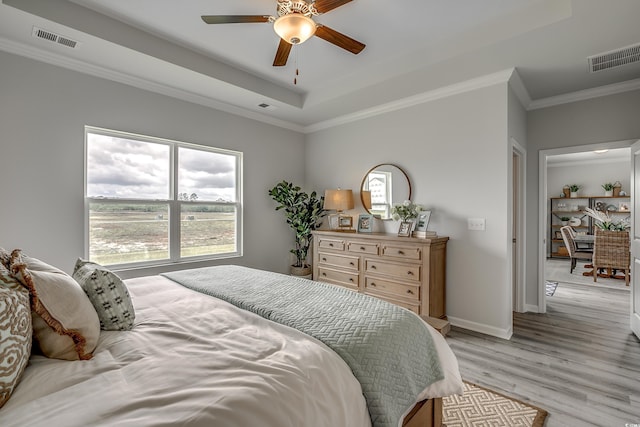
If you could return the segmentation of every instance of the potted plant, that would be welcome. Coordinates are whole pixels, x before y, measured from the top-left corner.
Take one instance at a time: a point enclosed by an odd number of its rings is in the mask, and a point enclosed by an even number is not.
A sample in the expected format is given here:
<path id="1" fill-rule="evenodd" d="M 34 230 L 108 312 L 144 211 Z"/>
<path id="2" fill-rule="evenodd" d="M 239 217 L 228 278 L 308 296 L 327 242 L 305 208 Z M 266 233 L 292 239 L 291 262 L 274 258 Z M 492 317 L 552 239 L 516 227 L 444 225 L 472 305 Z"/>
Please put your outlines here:
<path id="1" fill-rule="evenodd" d="M 606 183 L 602 185 L 602 187 L 605 191 L 605 197 L 612 197 L 613 195 L 614 184 L 612 183 Z"/>
<path id="2" fill-rule="evenodd" d="M 568 225 L 568 220 L 569 222 L 570 218 L 565 216 L 561 216 L 563 217 L 560 217 L 562 227 Z"/>
<path id="3" fill-rule="evenodd" d="M 576 184 L 571 184 L 570 186 L 569 184 L 570 193 L 570 197 L 574 198 L 577 197 L 577 193 L 581 186 Z"/>
<path id="4" fill-rule="evenodd" d="M 307 261 L 309 250 L 312 240 L 312 231 L 319 227 L 326 212 L 323 208 L 323 197 L 318 198 L 316 192 L 307 193 L 301 190 L 301 188 L 283 180 L 269 191 L 269 195 L 279 204 L 274 210 L 284 210 L 286 217 L 286 221 L 295 233 L 295 248 L 289 251 L 295 256 L 296 261 L 291 267 L 291 274 L 299 276 L 309 276 L 311 273 L 311 266 Z"/>

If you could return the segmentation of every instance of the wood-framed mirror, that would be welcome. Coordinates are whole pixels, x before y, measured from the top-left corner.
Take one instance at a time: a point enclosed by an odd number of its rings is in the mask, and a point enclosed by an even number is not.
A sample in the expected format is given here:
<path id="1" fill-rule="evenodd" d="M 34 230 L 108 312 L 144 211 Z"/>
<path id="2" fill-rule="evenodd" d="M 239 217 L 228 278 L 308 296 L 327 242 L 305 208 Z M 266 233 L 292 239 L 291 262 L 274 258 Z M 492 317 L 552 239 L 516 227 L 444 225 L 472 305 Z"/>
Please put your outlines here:
<path id="1" fill-rule="evenodd" d="M 391 210 L 394 205 L 411 199 L 412 190 L 410 181 L 408 176 L 403 169 L 396 165 L 388 163 L 383 163 L 373 167 L 364 175 L 360 189 L 360 194 L 362 203 L 367 212 L 384 220 L 391 220 Z"/>

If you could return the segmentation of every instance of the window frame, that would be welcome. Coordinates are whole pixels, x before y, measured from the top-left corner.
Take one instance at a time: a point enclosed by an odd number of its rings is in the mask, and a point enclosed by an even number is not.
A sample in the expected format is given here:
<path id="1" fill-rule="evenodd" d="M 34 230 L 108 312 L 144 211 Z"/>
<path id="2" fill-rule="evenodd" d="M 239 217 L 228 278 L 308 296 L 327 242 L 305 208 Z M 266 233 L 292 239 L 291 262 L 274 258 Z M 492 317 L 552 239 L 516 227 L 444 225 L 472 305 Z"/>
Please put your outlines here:
<path id="1" fill-rule="evenodd" d="M 118 204 L 129 203 L 168 205 L 169 217 L 168 228 L 168 236 L 169 242 L 168 249 L 169 255 L 166 259 L 150 261 L 141 261 L 113 264 L 108 264 L 109 268 L 122 270 L 158 266 L 172 264 L 180 264 L 240 257 L 243 256 L 243 185 L 242 181 L 243 173 L 243 152 L 225 149 L 150 136 L 90 126 L 85 126 L 84 133 L 84 177 L 83 181 L 84 193 L 84 259 L 90 259 L 90 203 Z M 88 140 L 89 134 L 97 134 L 112 137 L 130 139 L 149 143 L 162 144 L 170 147 L 169 164 L 169 199 L 145 199 L 123 198 L 89 197 L 87 193 L 88 187 Z M 185 148 L 233 156 L 235 157 L 235 202 L 225 202 L 200 200 L 192 201 L 178 200 L 179 148 Z M 213 254 L 181 257 L 181 209 L 183 205 L 235 206 L 235 228 L 236 246 L 235 251 L 221 254 Z"/>

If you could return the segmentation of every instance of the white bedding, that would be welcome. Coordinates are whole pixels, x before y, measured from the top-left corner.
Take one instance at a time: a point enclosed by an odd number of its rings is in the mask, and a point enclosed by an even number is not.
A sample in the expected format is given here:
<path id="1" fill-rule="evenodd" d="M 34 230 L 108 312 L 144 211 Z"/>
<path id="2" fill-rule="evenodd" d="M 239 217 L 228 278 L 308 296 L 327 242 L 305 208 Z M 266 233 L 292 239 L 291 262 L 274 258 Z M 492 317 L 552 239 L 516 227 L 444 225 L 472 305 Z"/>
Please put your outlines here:
<path id="1" fill-rule="evenodd" d="M 136 311 L 136 324 L 131 332 L 102 331 L 93 359 L 88 361 L 61 361 L 33 355 L 21 381 L 10 399 L 0 411 L 0 426 L 170 426 L 333 426 L 370 426 L 370 420 L 360 386 L 344 361 L 324 344 L 298 331 L 269 321 L 219 300 L 187 289 L 161 276 L 126 280 Z M 455 357 L 442 337 L 431 329 L 440 357 L 446 379 L 433 385 L 416 400 L 458 393 L 462 386 Z"/>

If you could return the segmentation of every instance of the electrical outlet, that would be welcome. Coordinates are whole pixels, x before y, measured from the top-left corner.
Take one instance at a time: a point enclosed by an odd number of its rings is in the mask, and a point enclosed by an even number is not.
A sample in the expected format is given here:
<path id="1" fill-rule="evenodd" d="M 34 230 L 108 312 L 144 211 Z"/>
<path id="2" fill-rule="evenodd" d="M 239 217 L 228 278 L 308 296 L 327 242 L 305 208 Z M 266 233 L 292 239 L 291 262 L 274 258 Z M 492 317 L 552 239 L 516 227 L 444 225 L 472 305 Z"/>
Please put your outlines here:
<path id="1" fill-rule="evenodd" d="M 484 231 L 485 229 L 485 218 L 468 218 L 468 230 L 480 231 Z"/>

